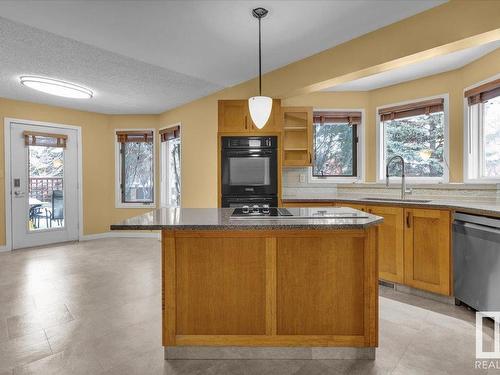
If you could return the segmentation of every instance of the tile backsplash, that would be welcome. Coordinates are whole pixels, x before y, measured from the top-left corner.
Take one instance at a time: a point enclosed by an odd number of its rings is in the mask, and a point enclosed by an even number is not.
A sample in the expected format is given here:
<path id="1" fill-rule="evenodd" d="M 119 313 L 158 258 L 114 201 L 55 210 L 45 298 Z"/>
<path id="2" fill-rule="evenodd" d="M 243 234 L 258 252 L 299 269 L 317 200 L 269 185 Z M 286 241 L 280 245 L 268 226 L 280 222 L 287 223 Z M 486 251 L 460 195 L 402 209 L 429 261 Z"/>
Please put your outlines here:
<path id="1" fill-rule="evenodd" d="M 384 184 L 378 183 L 345 183 L 341 184 L 321 182 L 311 182 L 309 178 L 310 173 L 308 168 L 283 168 L 283 198 L 328 198 L 343 194 L 366 196 L 398 196 L 400 191 L 400 184 L 394 183 L 387 189 Z M 412 191 L 411 196 L 421 196 L 441 198 L 482 199 L 500 199 L 500 185 L 496 184 L 466 184 L 460 183 L 438 184 L 427 184 L 417 185 L 409 183 L 406 185 Z"/>

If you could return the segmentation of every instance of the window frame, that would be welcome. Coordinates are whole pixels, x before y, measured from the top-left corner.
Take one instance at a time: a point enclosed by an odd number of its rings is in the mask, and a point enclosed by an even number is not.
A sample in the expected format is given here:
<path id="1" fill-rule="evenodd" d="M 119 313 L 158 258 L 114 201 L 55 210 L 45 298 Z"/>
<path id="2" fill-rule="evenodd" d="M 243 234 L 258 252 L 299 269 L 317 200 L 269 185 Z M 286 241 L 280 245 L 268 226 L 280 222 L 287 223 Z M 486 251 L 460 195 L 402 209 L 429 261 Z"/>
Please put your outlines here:
<path id="1" fill-rule="evenodd" d="M 165 169 L 169 165 L 165 166 L 167 154 L 168 146 L 168 142 L 161 142 L 160 136 L 158 137 L 160 152 L 159 158 L 160 160 L 160 172 L 159 176 L 160 182 L 160 207 L 182 207 L 182 141 L 182 123 L 177 123 L 175 124 L 166 126 L 159 129 L 159 131 L 172 128 L 179 127 L 180 131 L 180 151 L 179 149 L 180 158 L 179 163 L 181 167 L 180 181 L 180 185 L 181 189 L 179 201 L 179 206 L 171 206 L 166 203 L 169 201 L 168 197 L 168 193 L 164 190 L 168 185 L 168 174 Z"/>
<path id="2" fill-rule="evenodd" d="M 356 160 L 356 167 L 355 165 L 356 175 L 354 176 L 328 176 L 322 177 L 313 175 L 313 167 L 312 165 L 308 167 L 307 180 L 308 183 L 316 184 L 347 184 L 360 183 L 364 182 L 365 175 L 364 160 L 365 145 L 364 141 L 365 129 L 365 108 L 313 108 L 313 112 L 361 112 L 361 121 L 356 127 L 356 134 L 357 138 L 356 153 L 355 157 L 352 158 Z M 314 144 L 314 122 L 311 129 L 313 143 L 311 146 L 312 154 L 315 155 Z"/>
<path id="3" fill-rule="evenodd" d="M 376 121 L 376 183 L 386 183 L 385 146 L 385 137 L 383 124 L 380 120 L 379 110 L 385 108 L 408 104 L 435 99 L 443 99 L 443 103 L 444 115 L 443 120 L 444 142 L 443 159 L 444 163 L 443 168 L 443 177 L 405 177 L 406 181 L 414 185 L 424 184 L 449 183 L 449 98 L 449 94 L 447 93 L 437 95 L 417 98 L 400 102 L 381 105 L 376 107 L 375 111 Z M 390 176 L 390 181 L 401 181 L 401 176 Z"/>
<path id="4" fill-rule="evenodd" d="M 478 184 L 491 183 L 500 184 L 500 176 L 496 177 L 485 177 L 482 170 L 483 164 L 483 151 L 484 147 L 483 140 L 483 123 L 482 119 L 483 115 L 483 103 L 479 103 L 478 112 L 475 119 L 472 119 L 472 106 L 469 106 L 468 99 L 465 95 L 465 92 L 472 89 L 496 80 L 500 78 L 500 73 L 467 87 L 463 91 L 463 111 L 464 125 L 463 162 L 463 179 L 464 183 Z M 472 128 L 476 120 L 478 128 L 472 135 Z"/>
<path id="5" fill-rule="evenodd" d="M 156 147 L 157 137 L 156 133 L 157 129 L 151 128 L 118 128 L 120 129 L 115 129 L 113 134 L 115 147 L 115 208 L 156 208 L 156 196 L 157 192 L 156 173 Z M 122 181 L 122 160 L 121 147 L 122 143 L 118 142 L 116 138 L 116 131 L 151 131 L 153 134 L 153 185 L 153 202 L 122 202 L 122 191 L 121 187 Z"/>

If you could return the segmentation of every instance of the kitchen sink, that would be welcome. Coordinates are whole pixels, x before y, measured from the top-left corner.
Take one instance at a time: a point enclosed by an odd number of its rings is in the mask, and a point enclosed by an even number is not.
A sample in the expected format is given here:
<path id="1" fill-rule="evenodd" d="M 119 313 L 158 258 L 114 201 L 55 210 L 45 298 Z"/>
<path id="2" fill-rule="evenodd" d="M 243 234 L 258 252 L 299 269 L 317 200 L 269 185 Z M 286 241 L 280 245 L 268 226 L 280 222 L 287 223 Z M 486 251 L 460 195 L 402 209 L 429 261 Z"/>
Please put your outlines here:
<path id="1" fill-rule="evenodd" d="M 400 202 L 419 203 L 426 203 L 430 202 L 430 200 L 418 199 L 411 199 L 391 198 L 386 198 L 370 197 L 366 197 L 361 199 L 364 199 L 362 200 L 381 201 L 389 201 Z"/>

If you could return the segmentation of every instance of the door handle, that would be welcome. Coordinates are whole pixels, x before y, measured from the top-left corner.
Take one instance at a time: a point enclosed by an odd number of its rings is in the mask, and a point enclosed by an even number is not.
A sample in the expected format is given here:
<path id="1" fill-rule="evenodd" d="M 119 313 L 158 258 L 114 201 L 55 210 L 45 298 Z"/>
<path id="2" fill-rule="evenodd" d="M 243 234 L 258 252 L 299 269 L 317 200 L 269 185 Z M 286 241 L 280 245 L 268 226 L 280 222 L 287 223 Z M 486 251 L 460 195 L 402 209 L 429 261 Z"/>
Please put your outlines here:
<path id="1" fill-rule="evenodd" d="M 14 195 L 16 198 L 20 198 L 24 197 L 24 192 L 20 191 L 14 191 Z"/>

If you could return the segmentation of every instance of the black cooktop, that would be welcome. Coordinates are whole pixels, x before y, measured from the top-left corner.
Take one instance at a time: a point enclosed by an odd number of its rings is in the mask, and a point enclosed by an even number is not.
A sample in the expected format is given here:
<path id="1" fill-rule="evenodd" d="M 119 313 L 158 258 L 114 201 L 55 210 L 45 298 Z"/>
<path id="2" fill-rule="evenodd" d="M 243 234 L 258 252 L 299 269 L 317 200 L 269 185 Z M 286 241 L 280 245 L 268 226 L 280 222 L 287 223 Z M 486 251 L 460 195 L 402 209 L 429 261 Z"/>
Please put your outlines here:
<path id="1" fill-rule="evenodd" d="M 230 217 L 254 217 L 259 216 L 257 217 L 265 216 L 271 217 L 284 216 L 294 216 L 285 208 L 272 208 L 274 207 L 268 208 L 260 207 L 256 208 L 250 207 L 244 207 L 240 208 L 235 208 Z"/>

